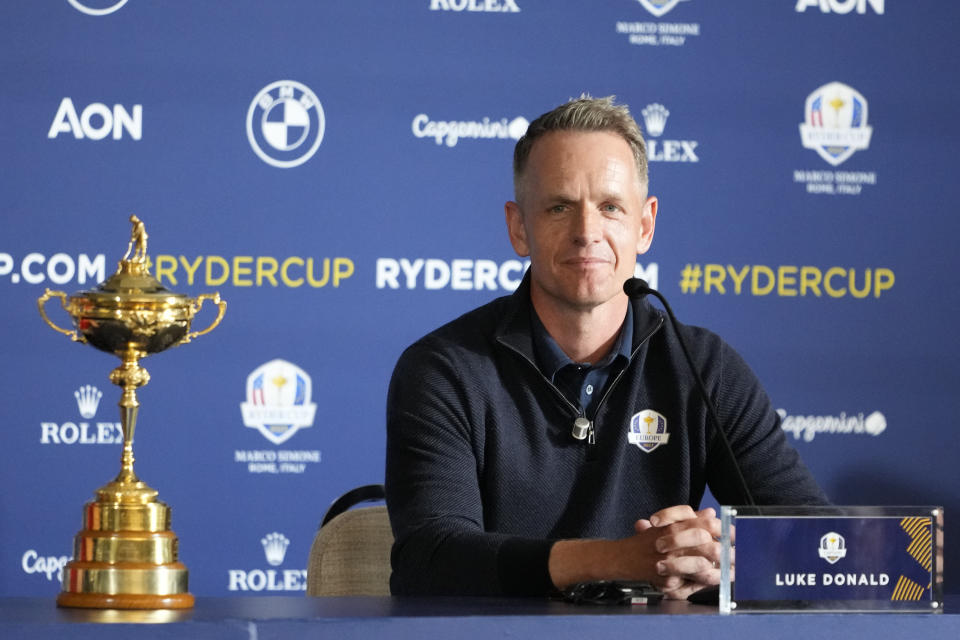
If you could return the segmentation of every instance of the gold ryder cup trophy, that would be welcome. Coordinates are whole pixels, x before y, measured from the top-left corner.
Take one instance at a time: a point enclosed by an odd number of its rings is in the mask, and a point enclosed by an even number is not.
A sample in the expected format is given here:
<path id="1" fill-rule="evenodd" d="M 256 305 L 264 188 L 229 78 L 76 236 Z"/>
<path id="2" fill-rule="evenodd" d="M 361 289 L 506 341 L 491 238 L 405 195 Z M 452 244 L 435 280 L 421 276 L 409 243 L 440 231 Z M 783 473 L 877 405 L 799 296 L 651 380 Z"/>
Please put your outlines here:
<path id="1" fill-rule="evenodd" d="M 129 217 L 134 229 L 129 245 L 116 273 L 94 289 L 71 295 L 47 289 L 38 301 L 41 316 L 53 329 L 76 340 L 121 357 L 123 363 L 111 372 L 110 381 L 123 388 L 120 404 L 123 444 L 120 473 L 115 479 L 96 491 L 96 499 L 84 505 L 83 528 L 75 537 L 73 559 L 64 567 L 62 589 L 57 600 L 59 606 L 104 609 L 179 609 L 192 607 L 195 599 L 188 591 L 188 569 L 178 561 L 178 539 L 170 528 L 171 508 L 157 499 L 157 493 L 134 474 L 133 442 L 139 405 L 135 390 L 149 381 L 149 373 L 138 364 L 140 359 L 192 340 L 213 330 L 221 321 L 227 304 L 216 294 L 204 294 L 194 299 L 166 290 L 150 273 L 146 255 L 147 235 L 143 224 L 136 216 Z M 45 303 L 55 296 L 72 319 L 75 329 L 71 332 L 56 325 L 46 316 Z M 214 323 L 202 331 L 190 332 L 191 321 L 207 299 L 219 307 Z"/>

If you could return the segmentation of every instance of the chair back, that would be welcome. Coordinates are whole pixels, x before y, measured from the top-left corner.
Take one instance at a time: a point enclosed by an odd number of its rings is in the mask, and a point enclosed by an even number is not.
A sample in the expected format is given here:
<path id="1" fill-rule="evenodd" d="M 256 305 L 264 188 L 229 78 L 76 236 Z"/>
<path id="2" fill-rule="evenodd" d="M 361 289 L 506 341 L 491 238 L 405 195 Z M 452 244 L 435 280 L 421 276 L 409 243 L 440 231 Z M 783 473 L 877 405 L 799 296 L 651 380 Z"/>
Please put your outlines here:
<path id="1" fill-rule="evenodd" d="M 370 595 L 390 595 L 389 580 L 391 571 L 390 554 L 393 542 L 393 536 L 385 505 L 345 510 L 325 521 L 317 532 L 310 551 L 307 580 L 307 596 Z"/>

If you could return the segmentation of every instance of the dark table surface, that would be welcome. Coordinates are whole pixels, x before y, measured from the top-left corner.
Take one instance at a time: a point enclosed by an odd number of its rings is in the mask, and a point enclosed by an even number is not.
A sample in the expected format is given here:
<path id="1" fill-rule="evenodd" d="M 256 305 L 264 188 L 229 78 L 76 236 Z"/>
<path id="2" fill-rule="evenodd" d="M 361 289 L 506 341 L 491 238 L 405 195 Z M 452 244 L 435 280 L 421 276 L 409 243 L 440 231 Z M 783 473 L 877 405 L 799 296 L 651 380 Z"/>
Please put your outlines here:
<path id="1" fill-rule="evenodd" d="M 428 638 L 547 638 L 551 640 L 655 636 L 666 640 L 709 633 L 712 640 L 775 637 L 781 639 L 841 638 L 848 640 L 898 638 L 960 638 L 960 595 L 947 597 L 943 615 L 893 613 L 791 613 L 719 615 L 716 607 L 668 600 L 654 606 L 582 606 L 540 599 L 340 597 L 321 598 L 267 597 L 198 598 L 195 609 L 180 611 L 104 611 L 57 608 L 52 598 L 0 598 L 0 638 L 95 638 L 102 640 L 137 638 L 198 638 L 260 640 L 287 638 L 407 638 L 421 640 Z"/>

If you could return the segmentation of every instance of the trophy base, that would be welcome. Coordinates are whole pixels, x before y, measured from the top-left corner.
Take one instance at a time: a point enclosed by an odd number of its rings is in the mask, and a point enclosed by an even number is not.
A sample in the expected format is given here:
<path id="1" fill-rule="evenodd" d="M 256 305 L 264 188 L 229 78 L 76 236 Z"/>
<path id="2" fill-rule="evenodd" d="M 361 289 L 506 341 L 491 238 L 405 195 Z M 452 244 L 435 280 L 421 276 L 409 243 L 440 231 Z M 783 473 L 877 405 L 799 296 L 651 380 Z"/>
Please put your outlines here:
<path id="1" fill-rule="evenodd" d="M 193 607 L 195 603 L 194 595 L 188 593 L 169 595 L 134 594 L 69 593 L 65 592 L 58 595 L 57 602 L 58 607 L 75 608 L 104 609 L 188 609 Z"/>
<path id="2" fill-rule="evenodd" d="M 178 541 L 170 526 L 170 507 L 155 499 L 157 493 L 139 481 L 126 483 L 117 481 L 97 491 L 98 499 L 84 506 L 84 527 L 74 538 L 74 557 L 63 569 L 62 591 L 57 600 L 58 606 L 94 609 L 130 609 L 151 610 L 192 608 L 195 599 L 188 591 L 188 570 L 178 559 Z M 124 501 L 106 500 L 113 496 L 123 497 Z"/>

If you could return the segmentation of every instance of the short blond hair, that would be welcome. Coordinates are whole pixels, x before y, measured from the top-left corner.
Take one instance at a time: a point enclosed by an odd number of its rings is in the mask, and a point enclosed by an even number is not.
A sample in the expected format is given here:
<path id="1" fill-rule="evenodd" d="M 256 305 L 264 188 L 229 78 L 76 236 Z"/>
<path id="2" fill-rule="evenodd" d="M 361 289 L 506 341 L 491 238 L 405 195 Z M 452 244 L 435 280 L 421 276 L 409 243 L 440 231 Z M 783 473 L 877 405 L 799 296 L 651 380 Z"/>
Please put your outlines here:
<path id="1" fill-rule="evenodd" d="M 526 132 L 517 142 L 514 150 L 513 173 L 515 197 L 519 198 L 520 184 L 532 149 L 537 140 L 545 134 L 555 131 L 608 131 L 621 136 L 631 148 L 641 186 L 646 189 L 648 182 L 648 165 L 645 142 L 640 129 L 625 104 L 614 104 L 615 96 L 593 98 L 584 93 L 580 98 L 573 99 L 540 116 L 531 122 Z"/>

